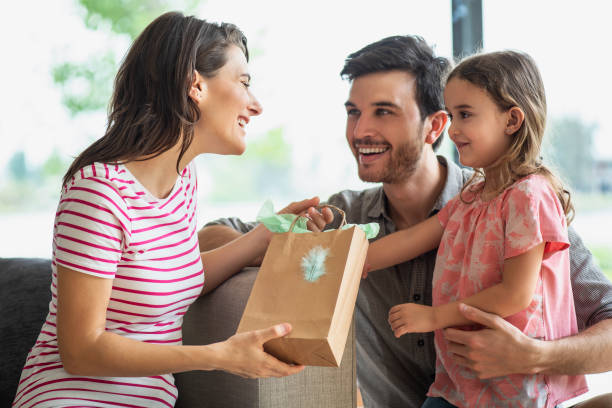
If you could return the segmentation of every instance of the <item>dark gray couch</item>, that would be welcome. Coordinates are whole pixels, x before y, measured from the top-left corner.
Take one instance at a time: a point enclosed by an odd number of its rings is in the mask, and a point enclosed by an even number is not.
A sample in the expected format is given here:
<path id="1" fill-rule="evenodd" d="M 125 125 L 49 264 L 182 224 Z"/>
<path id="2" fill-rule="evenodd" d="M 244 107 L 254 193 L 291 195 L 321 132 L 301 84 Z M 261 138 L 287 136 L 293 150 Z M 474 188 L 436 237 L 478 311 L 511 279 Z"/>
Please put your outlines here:
<path id="1" fill-rule="evenodd" d="M 353 333 L 351 329 L 340 368 L 308 367 L 300 374 L 279 379 L 245 379 L 219 371 L 181 373 L 176 375 L 176 383 L 180 393 L 176 407 L 264 407 L 268 408 L 285 407 L 356 407 L 356 381 Z M 49 259 L 21 258 L 0 258 L 0 303 L 2 314 L 0 321 L 0 406 L 10 406 L 27 353 L 35 341 L 47 313 L 50 296 L 51 267 Z M 185 316 L 183 334 L 184 344 L 207 344 L 225 339 L 235 332 L 256 275 L 256 269 L 250 268 L 239 273 L 212 292 L 196 301 Z"/>

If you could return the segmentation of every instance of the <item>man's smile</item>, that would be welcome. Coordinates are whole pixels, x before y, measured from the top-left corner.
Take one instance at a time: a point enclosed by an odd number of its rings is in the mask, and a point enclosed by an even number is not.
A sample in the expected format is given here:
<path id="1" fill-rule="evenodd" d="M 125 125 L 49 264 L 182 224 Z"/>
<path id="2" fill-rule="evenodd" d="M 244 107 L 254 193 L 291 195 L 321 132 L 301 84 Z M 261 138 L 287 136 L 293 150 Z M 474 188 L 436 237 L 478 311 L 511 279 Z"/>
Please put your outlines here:
<path id="1" fill-rule="evenodd" d="M 355 145 L 358 156 L 359 163 L 370 163 L 378 159 L 383 156 L 386 152 L 390 150 L 390 145 L 384 144 L 379 144 L 375 145 L 369 144 L 365 144 L 361 145 Z"/>

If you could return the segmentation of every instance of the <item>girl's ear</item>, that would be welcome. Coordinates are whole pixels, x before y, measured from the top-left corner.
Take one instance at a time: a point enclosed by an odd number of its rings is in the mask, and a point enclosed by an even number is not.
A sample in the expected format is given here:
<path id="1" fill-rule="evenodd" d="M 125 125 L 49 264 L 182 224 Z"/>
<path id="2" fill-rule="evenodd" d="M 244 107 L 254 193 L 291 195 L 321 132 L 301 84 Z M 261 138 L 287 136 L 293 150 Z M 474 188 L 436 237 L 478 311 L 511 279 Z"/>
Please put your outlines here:
<path id="1" fill-rule="evenodd" d="M 518 106 L 514 106 L 508 110 L 508 118 L 505 131 L 506 135 L 511 135 L 519 130 L 524 121 L 524 112 Z"/>
<path id="2" fill-rule="evenodd" d="M 441 110 L 429 115 L 426 119 L 426 128 L 425 142 L 429 144 L 433 144 L 440 136 L 443 132 L 446 127 L 448 120 L 448 116 L 446 112 Z"/>
<path id="3" fill-rule="evenodd" d="M 206 82 L 203 76 L 199 74 L 198 70 L 194 70 L 194 79 L 189 90 L 189 96 L 197 105 L 205 97 L 206 87 Z"/>

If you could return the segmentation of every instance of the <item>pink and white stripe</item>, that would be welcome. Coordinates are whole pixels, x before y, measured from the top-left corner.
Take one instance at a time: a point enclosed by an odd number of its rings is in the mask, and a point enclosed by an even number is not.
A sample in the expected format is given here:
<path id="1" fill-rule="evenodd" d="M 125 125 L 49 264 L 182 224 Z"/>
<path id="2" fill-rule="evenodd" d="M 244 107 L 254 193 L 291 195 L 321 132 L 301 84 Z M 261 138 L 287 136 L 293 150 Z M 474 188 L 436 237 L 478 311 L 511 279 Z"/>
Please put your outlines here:
<path id="1" fill-rule="evenodd" d="M 176 345 L 182 343 L 182 319 L 189 306 L 200 294 L 204 283 L 204 273 L 197 242 L 196 225 L 196 195 L 197 183 L 193 164 L 187 166 L 166 199 L 159 199 L 151 195 L 131 174 L 125 166 L 96 163 L 80 170 L 64 188 L 56 213 L 53 242 L 51 300 L 49 313 L 39 336 L 26 361 L 13 406 L 19 407 L 86 406 L 173 407 L 177 392 L 172 375 L 136 378 L 86 377 L 72 376 L 64 371 L 57 348 L 56 322 L 57 294 L 57 265 L 104 279 L 113 279 L 113 286 L 107 310 L 106 330 L 143 342 Z"/>

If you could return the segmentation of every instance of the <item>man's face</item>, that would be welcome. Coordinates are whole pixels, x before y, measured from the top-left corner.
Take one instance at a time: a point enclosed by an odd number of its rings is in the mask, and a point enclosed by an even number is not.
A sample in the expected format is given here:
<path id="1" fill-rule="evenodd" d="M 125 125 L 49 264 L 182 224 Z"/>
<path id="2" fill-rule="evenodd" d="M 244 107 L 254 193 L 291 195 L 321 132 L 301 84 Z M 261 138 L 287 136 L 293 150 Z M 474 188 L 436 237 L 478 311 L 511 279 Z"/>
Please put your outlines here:
<path id="1" fill-rule="evenodd" d="M 345 104 L 347 113 L 346 138 L 357 161 L 360 179 L 367 182 L 400 183 L 406 180 L 417 168 L 424 146 L 423 124 L 415 97 L 415 79 L 412 74 L 402 71 L 389 71 L 369 74 L 358 77 L 352 83 L 348 100 Z"/>

